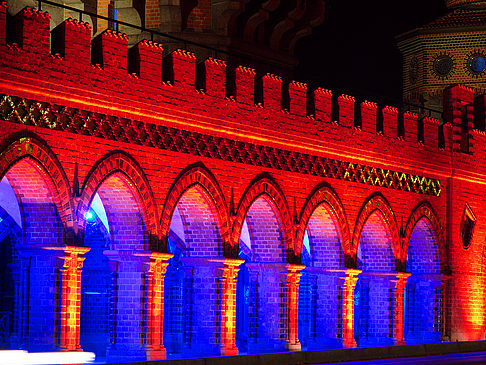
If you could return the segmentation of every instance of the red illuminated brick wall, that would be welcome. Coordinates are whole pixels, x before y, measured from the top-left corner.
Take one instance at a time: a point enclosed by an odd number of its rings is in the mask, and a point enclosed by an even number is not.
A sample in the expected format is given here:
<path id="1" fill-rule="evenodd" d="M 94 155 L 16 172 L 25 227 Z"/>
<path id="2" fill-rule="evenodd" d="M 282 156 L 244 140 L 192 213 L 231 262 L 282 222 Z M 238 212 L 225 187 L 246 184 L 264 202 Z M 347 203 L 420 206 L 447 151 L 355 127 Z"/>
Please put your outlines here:
<path id="1" fill-rule="evenodd" d="M 451 108 L 445 113 L 445 125 L 415 119 L 410 113 L 403 115 L 388 107 L 383 110 L 374 104 L 355 102 L 349 97 L 338 97 L 333 105 L 331 92 L 322 89 L 307 94 L 314 100 L 308 105 L 302 94 L 294 91 L 290 111 L 281 111 L 279 78 L 268 74 L 262 83 L 257 83 L 257 94 L 263 95 L 262 105 L 254 105 L 254 71 L 240 68 L 235 79 L 236 93 L 233 98 L 225 98 L 226 93 L 211 92 L 212 79 L 226 80 L 224 67 L 216 67 L 205 74 L 212 77 L 205 82 L 206 92 L 195 90 L 196 61 L 192 54 L 179 50 L 163 62 L 160 46 L 147 42 L 138 45 L 140 57 L 132 59 L 139 76 L 127 74 L 127 38 L 116 32 L 103 32 L 99 45 L 91 48 L 86 25 L 69 20 L 62 32 L 54 36 L 64 51 L 60 56 L 50 54 L 49 17 L 29 8 L 14 20 L 21 25 L 14 44 L 6 42 L 6 8 L 0 5 L 0 177 L 15 170 L 19 158 L 30 155 L 53 182 L 49 187 L 63 230 L 62 243 L 83 244 L 84 213 L 98 183 L 117 170 L 126 176 L 132 193 L 131 203 L 120 194 L 117 202 L 108 202 L 116 208 L 117 204 L 137 204 L 139 217 L 143 217 L 149 250 L 166 251 L 170 218 L 181 194 L 175 192 L 179 183 L 199 186 L 210 194 L 224 255 L 236 258 L 239 243 L 239 231 L 252 199 L 257 190 L 266 193 L 277 208 L 287 263 L 300 263 L 303 232 L 307 225 L 303 209 L 322 184 L 328 185 L 343 204 L 338 223 L 349 234 L 341 236 L 345 267 L 354 267 L 366 209 L 385 209 L 394 261 L 399 269 L 405 268 L 408 227 L 417 208 L 435 222 L 433 228 L 440 254 L 440 269 L 449 278 L 442 289 L 446 294 L 442 333 L 452 339 L 484 339 L 484 262 L 481 260 L 486 236 L 486 212 L 484 210 L 485 148 L 484 132 L 471 130 L 469 154 L 460 151 L 460 100 L 470 100 L 472 91 L 452 88 L 445 101 Z M 477 219 L 470 248 L 463 248 L 460 230 L 465 204 L 468 203 Z M 424 123 L 426 143 L 418 143 L 416 123 Z M 377 134 L 377 114 L 383 115 L 382 133 Z M 105 158 L 116 151 L 123 151 L 123 157 Z M 267 281 L 277 287 L 277 272 Z M 384 196 L 367 206 L 371 196 Z M 89 60 L 103 60 L 92 66 Z M 323 201 L 332 199 L 324 194 Z"/>

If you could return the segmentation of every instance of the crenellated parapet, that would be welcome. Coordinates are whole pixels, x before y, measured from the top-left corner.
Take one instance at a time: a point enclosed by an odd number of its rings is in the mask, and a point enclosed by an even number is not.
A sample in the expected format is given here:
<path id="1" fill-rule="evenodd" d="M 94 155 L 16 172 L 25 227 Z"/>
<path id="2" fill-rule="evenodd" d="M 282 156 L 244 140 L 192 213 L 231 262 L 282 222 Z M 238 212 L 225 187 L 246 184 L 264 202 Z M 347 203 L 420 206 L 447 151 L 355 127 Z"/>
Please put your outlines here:
<path id="1" fill-rule="evenodd" d="M 144 40 L 128 50 L 127 36 L 117 31 L 107 30 L 99 34 L 92 40 L 90 25 L 69 18 L 49 33 L 49 14 L 28 7 L 17 14 L 8 29 L 6 23 L 6 4 L 1 4 L 0 9 L 0 51 L 3 57 L 0 66 L 12 79 L 26 72 L 32 73 L 32 87 L 37 87 L 38 81 L 43 80 L 45 87 L 60 96 L 62 89 L 71 88 L 82 97 L 91 98 L 96 95 L 97 103 L 108 108 L 110 103 L 128 104 L 124 101 L 128 94 L 134 103 L 127 103 L 139 111 L 142 106 L 133 104 L 143 100 L 143 109 L 158 111 L 165 105 L 174 104 L 174 100 L 184 101 L 178 109 L 188 112 L 191 104 L 204 116 L 238 122 L 246 128 L 263 127 L 259 133 L 271 135 L 278 124 L 280 132 L 300 136 L 316 136 L 315 143 L 330 142 L 342 143 L 344 137 L 353 146 L 359 139 L 372 145 L 379 140 L 384 147 L 385 154 L 394 153 L 394 148 L 423 146 L 439 153 L 454 151 L 472 153 L 475 141 L 470 135 L 474 129 L 484 130 L 486 96 L 475 96 L 472 89 L 461 86 L 451 86 L 445 91 L 444 122 L 431 118 L 420 119 L 412 112 L 401 112 L 393 106 L 380 106 L 374 102 L 357 100 L 354 96 L 333 94 L 330 90 L 319 88 L 310 91 L 305 83 L 286 80 L 269 73 L 259 76 L 255 70 L 243 66 L 231 67 L 223 61 L 211 58 L 199 62 L 193 53 L 183 50 L 176 50 L 163 59 L 163 46 L 155 42 Z"/>

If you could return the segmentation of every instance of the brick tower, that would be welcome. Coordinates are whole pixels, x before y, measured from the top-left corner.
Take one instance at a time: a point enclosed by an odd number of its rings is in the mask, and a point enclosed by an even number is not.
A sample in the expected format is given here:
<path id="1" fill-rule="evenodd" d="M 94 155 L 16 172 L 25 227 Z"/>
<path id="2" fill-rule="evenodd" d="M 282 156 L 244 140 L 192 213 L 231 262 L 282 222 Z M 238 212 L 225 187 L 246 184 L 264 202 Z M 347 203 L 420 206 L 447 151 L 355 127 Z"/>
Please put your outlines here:
<path id="1" fill-rule="evenodd" d="M 486 83 L 486 1 L 470 0 L 446 0 L 448 11 L 445 15 L 421 27 L 398 36 L 398 46 L 403 56 L 403 99 L 405 103 L 419 105 L 438 111 L 442 110 L 442 95 L 444 88 L 451 84 L 459 83 L 474 88 L 477 94 L 485 93 Z"/>

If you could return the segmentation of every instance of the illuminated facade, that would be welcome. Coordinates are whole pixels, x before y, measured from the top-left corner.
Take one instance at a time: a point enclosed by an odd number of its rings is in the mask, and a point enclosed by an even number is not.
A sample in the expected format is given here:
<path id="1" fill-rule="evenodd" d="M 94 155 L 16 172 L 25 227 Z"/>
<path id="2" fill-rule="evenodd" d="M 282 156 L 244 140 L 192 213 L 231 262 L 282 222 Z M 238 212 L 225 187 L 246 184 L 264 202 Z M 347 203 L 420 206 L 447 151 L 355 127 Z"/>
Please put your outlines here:
<path id="1" fill-rule="evenodd" d="M 50 35 L 50 16 L 30 8 L 9 19 L 6 4 L 0 5 L 0 203 L 2 348 L 36 351 L 90 351 L 109 362 L 360 347 L 485 339 L 484 245 L 486 228 L 484 205 L 486 171 L 485 97 L 464 86 L 451 86 L 444 91 L 444 122 L 406 113 L 322 89 L 308 91 L 305 83 L 283 83 L 281 78 L 268 74 L 258 79 L 253 69 L 239 66 L 229 73 L 225 62 L 209 58 L 196 69 L 196 58 L 188 51 L 175 51 L 162 60 L 162 45 L 144 40 L 127 53 L 127 36 L 113 30 L 104 31 L 92 44 L 89 25 L 72 20 L 63 21 Z M 135 74 L 127 74 L 127 64 L 134 64 Z M 196 80 L 202 80 L 202 89 L 196 89 Z"/>

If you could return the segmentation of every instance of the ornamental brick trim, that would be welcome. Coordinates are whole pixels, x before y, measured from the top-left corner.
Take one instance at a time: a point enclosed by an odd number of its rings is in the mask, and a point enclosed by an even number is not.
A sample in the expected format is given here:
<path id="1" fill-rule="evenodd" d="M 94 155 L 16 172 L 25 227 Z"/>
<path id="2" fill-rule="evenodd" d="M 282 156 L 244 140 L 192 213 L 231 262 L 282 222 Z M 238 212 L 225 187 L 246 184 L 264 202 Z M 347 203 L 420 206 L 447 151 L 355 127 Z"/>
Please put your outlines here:
<path id="1" fill-rule="evenodd" d="M 295 244 L 296 248 L 296 252 L 300 255 L 302 254 L 303 241 L 308 222 L 310 218 L 316 209 L 323 204 L 325 204 L 329 211 L 334 217 L 339 234 L 341 243 L 341 248 L 346 256 L 352 256 L 351 243 L 351 236 L 347 218 L 342 204 L 338 196 L 333 189 L 328 186 L 321 186 L 310 195 L 302 209 L 296 234 L 296 240 Z"/>
<path id="2" fill-rule="evenodd" d="M 240 238 L 243 225 L 247 213 L 254 201 L 263 195 L 267 196 L 277 211 L 278 218 L 280 221 L 280 228 L 282 229 L 284 244 L 284 252 L 286 252 L 286 258 L 291 264 L 297 254 L 293 245 L 293 226 L 289 206 L 284 194 L 276 182 L 268 177 L 260 177 L 255 180 L 247 189 L 244 193 L 240 201 L 233 224 L 233 238 L 232 243 L 234 248 L 239 247 Z M 234 250 L 235 253 L 238 254 L 238 250 Z"/>
<path id="3" fill-rule="evenodd" d="M 51 190 L 53 200 L 59 215 L 64 231 L 73 227 L 73 207 L 71 199 L 71 188 L 65 172 L 57 158 L 47 145 L 35 137 L 30 136 L 28 137 L 22 137 L 9 144 L 0 154 L 0 180 L 5 176 L 10 168 L 19 161 L 24 158 L 30 158 L 43 177 Z M 63 243 L 65 238 L 63 234 Z"/>
<path id="4" fill-rule="evenodd" d="M 400 235 L 394 212 L 389 204 L 383 196 L 379 193 L 375 193 L 364 202 L 357 219 L 355 229 L 354 228 L 352 251 L 353 258 L 357 257 L 358 248 L 363 227 L 370 215 L 377 210 L 381 213 L 386 223 L 390 233 L 392 242 L 392 249 L 395 260 L 395 264 L 398 259 L 401 251 L 401 246 Z M 356 262 L 355 258 L 353 262 Z"/>
<path id="5" fill-rule="evenodd" d="M 136 194 L 136 199 L 140 205 L 149 238 L 149 246 L 150 248 L 155 250 L 158 243 L 154 241 L 159 235 L 159 229 L 157 208 L 154 196 L 148 180 L 143 171 L 134 158 L 124 152 L 118 151 L 114 151 L 103 157 L 97 162 L 87 175 L 85 179 L 76 212 L 79 227 L 84 229 L 86 223 L 84 216 L 87 211 L 96 192 L 105 180 L 117 172 L 121 172 L 121 175 Z"/>
<path id="6" fill-rule="evenodd" d="M 437 179 L 401 172 L 309 154 L 204 134 L 196 132 L 87 111 L 79 109 L 0 94 L 0 119 L 16 123 L 79 134 L 110 140 L 155 148 L 236 163 L 241 163 L 260 167 L 335 179 L 427 195 L 440 196 L 442 183 Z"/>
<path id="7" fill-rule="evenodd" d="M 443 230 L 439 220 L 434 210 L 428 201 L 424 200 L 417 205 L 412 211 L 411 215 L 409 217 L 404 233 L 404 240 L 401 252 L 401 261 L 405 262 L 406 259 L 411 237 L 414 229 L 416 225 L 422 218 L 426 220 L 427 223 L 432 230 L 437 244 L 440 264 L 440 268 L 442 272 L 446 271 L 447 259 L 447 252 L 445 239 Z"/>
<path id="8" fill-rule="evenodd" d="M 213 205 L 217 220 L 220 235 L 223 242 L 223 253 L 227 253 L 228 245 L 230 245 L 230 229 L 228 209 L 224 196 L 219 184 L 209 170 L 203 166 L 193 166 L 185 170 L 175 181 L 171 187 L 167 195 L 162 213 L 160 223 L 161 229 L 162 243 L 166 246 L 160 249 L 167 252 L 169 234 L 172 217 L 178 202 L 185 192 L 190 188 L 196 186 L 201 187 L 206 196 L 209 197 L 209 204 Z"/>

